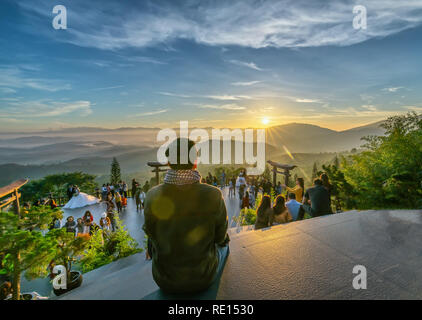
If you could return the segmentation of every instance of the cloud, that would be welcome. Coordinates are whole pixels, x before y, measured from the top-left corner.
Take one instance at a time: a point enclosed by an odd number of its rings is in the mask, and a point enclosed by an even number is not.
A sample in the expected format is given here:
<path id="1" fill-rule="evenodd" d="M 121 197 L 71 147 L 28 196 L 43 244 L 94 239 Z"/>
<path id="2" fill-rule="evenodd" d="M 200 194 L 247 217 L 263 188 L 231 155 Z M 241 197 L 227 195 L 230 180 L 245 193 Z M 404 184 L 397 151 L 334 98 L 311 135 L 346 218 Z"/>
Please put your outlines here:
<path id="1" fill-rule="evenodd" d="M 243 95 L 209 95 L 203 97 L 216 100 L 239 100 L 248 99 L 246 100 L 252 99 L 252 97 Z"/>
<path id="2" fill-rule="evenodd" d="M 324 103 L 320 101 L 321 100 L 315 99 L 303 98 L 287 96 L 284 98 L 287 98 L 295 102 L 302 103 Z"/>
<path id="3" fill-rule="evenodd" d="M 167 92 L 157 92 L 158 94 L 168 96 L 174 97 L 185 98 L 191 98 L 191 96 L 190 95 L 180 94 L 173 93 Z"/>
<path id="4" fill-rule="evenodd" d="M 90 89 L 87 91 L 98 91 L 109 90 L 119 88 L 125 87 L 122 85 L 118 85 L 116 86 L 102 87 Z"/>
<path id="5" fill-rule="evenodd" d="M 363 105 L 360 107 L 366 110 L 374 112 L 378 110 L 377 109 L 374 105 Z"/>
<path id="6" fill-rule="evenodd" d="M 231 83 L 231 85 L 236 86 L 250 86 L 263 82 L 261 81 L 251 81 L 247 82 L 235 82 Z"/>
<path id="7" fill-rule="evenodd" d="M 64 90 L 70 90 L 72 85 L 63 83 L 63 81 L 54 79 L 42 79 L 33 77 L 31 73 L 21 68 L 14 66 L 0 66 L 0 86 L 4 86 L 14 88 L 29 88 L 44 91 L 54 92 Z"/>
<path id="8" fill-rule="evenodd" d="M 158 4 L 150 2 L 134 3 L 74 0 L 71 7 L 72 27 L 61 33 L 51 33 L 51 25 L 44 33 L 54 37 L 58 40 L 81 46 L 112 50 L 131 47 L 171 46 L 172 40 L 187 39 L 203 44 L 223 47 L 232 45 L 255 48 L 274 47 L 285 47 L 289 48 L 325 46 L 329 45 L 342 46 L 352 45 L 374 38 L 385 37 L 420 25 L 422 21 L 422 2 L 409 0 L 392 0 L 366 1 L 362 3 L 367 9 L 368 18 L 366 30 L 355 30 L 352 26 L 354 16 L 353 8 L 358 2 L 346 0 L 331 1 L 287 0 L 274 1 L 270 0 L 204 1 L 194 0 L 182 3 L 169 1 Z M 39 16 L 51 18 L 51 0 L 39 1 L 35 7 L 31 1 L 19 0 L 19 4 L 35 22 L 41 24 Z"/>
<path id="9" fill-rule="evenodd" d="M 1 87 L 3 88 L 0 88 L 0 92 L 5 94 L 9 94 L 16 93 L 16 90 L 9 88 L 5 87 Z"/>
<path id="10" fill-rule="evenodd" d="M 6 106 L 2 109 L 1 118 L 16 118 L 26 119 L 48 117 L 57 117 L 72 113 L 75 113 L 79 116 L 86 116 L 92 114 L 91 104 L 90 101 L 59 102 L 50 100 L 35 100 L 33 101 L 16 101 L 8 102 Z"/>
<path id="11" fill-rule="evenodd" d="M 149 112 L 139 113 L 134 116 L 140 117 L 149 116 L 165 113 L 169 111 L 168 109 L 163 109 L 161 110 L 153 111 Z"/>
<path id="12" fill-rule="evenodd" d="M 245 67 L 256 70 L 261 71 L 264 69 L 259 68 L 255 63 L 251 62 L 247 62 L 236 60 L 229 60 L 229 62 L 236 65 Z"/>
<path id="13" fill-rule="evenodd" d="M 321 103 L 320 101 L 315 99 L 298 98 L 294 100 L 297 102 L 302 103 Z"/>
<path id="14" fill-rule="evenodd" d="M 246 108 L 247 107 L 236 105 L 238 104 L 226 104 L 222 105 L 200 105 L 198 106 L 199 108 L 208 109 L 228 110 L 237 110 L 235 111 L 241 110 L 245 110 Z"/>
<path id="15" fill-rule="evenodd" d="M 381 89 L 383 90 L 381 91 L 385 91 L 393 93 L 398 91 L 399 90 L 405 88 L 403 87 L 392 87 L 388 88 Z"/>
<path id="16" fill-rule="evenodd" d="M 422 111 L 422 107 L 420 106 L 402 106 L 402 108 L 413 111 L 420 112 Z"/>

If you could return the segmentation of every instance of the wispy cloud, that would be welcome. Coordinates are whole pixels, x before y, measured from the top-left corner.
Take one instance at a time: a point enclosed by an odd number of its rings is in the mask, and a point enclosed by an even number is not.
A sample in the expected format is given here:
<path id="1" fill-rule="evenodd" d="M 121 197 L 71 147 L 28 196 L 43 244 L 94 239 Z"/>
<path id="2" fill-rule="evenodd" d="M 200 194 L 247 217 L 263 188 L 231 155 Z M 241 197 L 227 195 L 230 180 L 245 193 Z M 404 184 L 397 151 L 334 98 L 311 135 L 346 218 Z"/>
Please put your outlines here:
<path id="1" fill-rule="evenodd" d="M 388 88 L 383 88 L 382 91 L 385 91 L 393 93 L 397 92 L 399 90 L 405 88 L 403 87 L 390 87 Z"/>
<path id="2" fill-rule="evenodd" d="M 0 86 L 11 88 L 28 88 L 45 91 L 54 92 L 64 90 L 71 90 L 71 85 L 63 82 L 64 81 L 53 79 L 45 79 L 33 77 L 32 73 L 28 73 L 27 70 L 14 66 L 0 66 Z"/>
<path id="3" fill-rule="evenodd" d="M 59 102 L 45 99 L 47 100 L 21 101 L 16 101 L 8 102 L 6 106 L 2 110 L 0 117 L 5 118 L 18 118 L 27 119 L 47 117 L 59 117 L 67 114 L 74 113 L 78 116 L 86 116 L 92 114 L 91 103 L 90 101 Z"/>
<path id="4" fill-rule="evenodd" d="M 5 94 L 9 94 L 16 93 L 16 90 L 10 88 L 4 87 L 0 87 L 0 92 Z"/>
<path id="5" fill-rule="evenodd" d="M 323 103 L 323 102 L 317 99 L 304 98 L 296 97 L 287 96 L 284 98 L 287 98 L 292 101 L 299 103 Z"/>
<path id="6" fill-rule="evenodd" d="M 229 62 L 236 65 L 245 67 L 256 70 L 260 71 L 264 70 L 259 67 L 253 62 L 248 62 L 236 60 L 229 60 Z"/>
<path id="7" fill-rule="evenodd" d="M 174 97 L 185 98 L 190 98 L 193 96 L 182 94 L 180 94 L 168 92 L 156 92 L 161 95 Z"/>
<path id="8" fill-rule="evenodd" d="M 402 106 L 402 108 L 412 111 L 421 112 L 422 110 L 422 106 Z"/>
<path id="9" fill-rule="evenodd" d="M 97 91 L 110 90 L 125 87 L 122 85 L 118 85 L 116 86 L 102 87 L 90 89 L 87 91 Z"/>
<path id="10" fill-rule="evenodd" d="M 359 43 L 372 38 L 385 37 L 422 24 L 422 1 L 398 0 L 366 1 L 360 4 L 366 5 L 368 16 L 368 30 L 355 30 L 352 26 L 353 8 L 358 2 L 346 0 L 331 1 L 285 0 L 276 1 L 270 0 L 257 1 L 251 0 L 198 2 L 194 1 L 176 5 L 172 1 L 162 2 L 158 5 L 137 5 L 114 2 L 73 0 L 72 5 L 72 28 L 67 29 L 66 36 L 61 33 L 57 40 L 82 46 L 113 50 L 128 47 L 149 47 L 158 45 L 171 46 L 171 42 L 177 39 L 189 39 L 202 44 L 221 46 L 233 45 L 256 48 L 273 47 L 309 47 L 333 45 L 344 46 Z M 40 1 L 35 7 L 32 2 L 20 0 L 19 4 L 28 11 L 51 18 L 51 0 Z"/>
<path id="11" fill-rule="evenodd" d="M 228 110 L 245 110 L 246 108 L 247 107 L 236 105 L 238 104 L 233 104 L 215 105 L 211 105 L 207 104 L 209 105 L 200 105 L 197 107 L 204 109 L 209 109 Z"/>
<path id="12" fill-rule="evenodd" d="M 304 103 L 320 103 L 320 101 L 315 99 L 298 98 L 297 98 L 296 97 L 295 102 Z"/>
<path id="13" fill-rule="evenodd" d="M 144 63 L 149 63 L 153 64 L 164 65 L 168 63 L 154 58 L 146 56 L 119 56 L 122 58 L 126 60 L 131 62 Z"/>
<path id="14" fill-rule="evenodd" d="M 261 81 L 250 81 L 248 82 L 235 82 L 231 83 L 231 85 L 236 86 L 252 86 L 256 84 L 263 82 Z"/>
<path id="15" fill-rule="evenodd" d="M 252 99 L 252 97 L 244 95 L 209 95 L 203 97 L 216 100 L 244 100 L 244 99 L 248 100 Z"/>
<path id="16" fill-rule="evenodd" d="M 156 115 L 168 112 L 170 110 L 166 109 L 160 109 L 162 110 L 158 110 L 149 112 L 139 113 L 134 116 L 138 117 L 143 117 Z"/>
<path id="17" fill-rule="evenodd" d="M 363 105 L 360 107 L 366 110 L 374 112 L 377 111 L 377 107 L 373 105 Z"/>

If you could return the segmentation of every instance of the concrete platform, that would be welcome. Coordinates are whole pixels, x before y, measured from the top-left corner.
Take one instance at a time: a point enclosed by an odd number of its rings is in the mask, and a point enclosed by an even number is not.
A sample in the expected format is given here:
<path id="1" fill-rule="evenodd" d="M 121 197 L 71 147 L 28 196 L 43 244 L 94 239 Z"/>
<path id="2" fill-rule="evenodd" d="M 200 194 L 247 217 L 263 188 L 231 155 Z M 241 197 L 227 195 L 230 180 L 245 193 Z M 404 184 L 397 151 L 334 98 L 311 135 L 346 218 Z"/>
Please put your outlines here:
<path id="1" fill-rule="evenodd" d="M 245 228 L 231 230 L 230 253 L 220 283 L 209 292 L 192 298 L 197 299 L 204 297 L 214 296 L 218 299 L 422 299 L 422 211 L 398 210 L 400 211 L 354 211 L 301 221 L 257 231 L 249 231 Z M 143 254 L 133 256 L 131 262 L 124 268 L 116 266 L 115 273 L 110 268 L 108 273 L 99 269 L 92 272 L 104 272 L 103 276 L 87 281 L 78 289 L 60 299 L 139 299 L 155 297 L 161 297 L 151 275 L 151 263 L 143 261 Z M 355 290 L 351 284 L 355 275 L 352 271 L 355 265 L 364 265 L 367 270 L 367 289 Z M 123 259 L 115 263 L 124 263 Z M 105 267 L 111 268 L 114 263 Z M 83 276 L 89 278 L 90 273 Z"/>

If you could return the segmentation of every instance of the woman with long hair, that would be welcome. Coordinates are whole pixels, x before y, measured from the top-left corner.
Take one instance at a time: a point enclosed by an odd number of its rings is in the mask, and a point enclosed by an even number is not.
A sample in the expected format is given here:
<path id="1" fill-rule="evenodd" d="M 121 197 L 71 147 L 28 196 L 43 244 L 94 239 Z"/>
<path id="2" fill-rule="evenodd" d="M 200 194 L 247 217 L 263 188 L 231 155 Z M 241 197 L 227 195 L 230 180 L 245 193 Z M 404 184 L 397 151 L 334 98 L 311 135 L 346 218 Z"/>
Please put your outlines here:
<path id="1" fill-rule="evenodd" d="M 270 218 L 272 214 L 271 204 L 271 200 L 270 196 L 266 195 L 265 194 L 262 198 L 261 202 L 257 210 L 257 216 L 255 226 L 255 230 L 256 230 L 270 226 Z"/>
<path id="2" fill-rule="evenodd" d="M 280 195 L 276 197 L 274 207 L 273 205 L 272 215 L 270 218 L 270 226 L 274 223 L 279 224 L 290 222 L 293 220 L 285 204 L 285 198 L 281 195 Z"/>
<path id="3" fill-rule="evenodd" d="M 289 193 L 294 193 L 296 196 L 296 200 L 301 203 L 304 195 L 304 179 L 299 177 L 299 178 L 296 179 L 296 186 L 293 188 L 287 187 L 289 186 L 283 185 L 283 186 L 288 192 Z"/>

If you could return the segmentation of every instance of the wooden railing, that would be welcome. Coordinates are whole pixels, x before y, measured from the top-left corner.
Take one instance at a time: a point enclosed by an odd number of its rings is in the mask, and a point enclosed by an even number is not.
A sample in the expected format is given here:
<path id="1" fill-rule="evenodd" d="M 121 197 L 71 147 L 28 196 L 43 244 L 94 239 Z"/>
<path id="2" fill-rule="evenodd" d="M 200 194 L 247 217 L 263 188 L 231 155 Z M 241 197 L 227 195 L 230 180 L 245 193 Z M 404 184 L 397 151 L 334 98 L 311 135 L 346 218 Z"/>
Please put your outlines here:
<path id="1" fill-rule="evenodd" d="M 26 179 L 22 179 L 17 181 L 16 181 L 9 185 L 4 187 L 0 188 L 0 201 L 0 211 L 1 211 L 9 206 L 14 202 L 15 204 L 15 209 L 17 214 L 20 215 L 20 209 L 19 200 L 21 196 L 21 194 L 17 191 L 30 180 Z M 1 199 L 4 198 L 6 199 Z"/>

